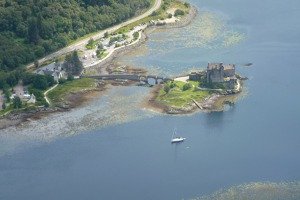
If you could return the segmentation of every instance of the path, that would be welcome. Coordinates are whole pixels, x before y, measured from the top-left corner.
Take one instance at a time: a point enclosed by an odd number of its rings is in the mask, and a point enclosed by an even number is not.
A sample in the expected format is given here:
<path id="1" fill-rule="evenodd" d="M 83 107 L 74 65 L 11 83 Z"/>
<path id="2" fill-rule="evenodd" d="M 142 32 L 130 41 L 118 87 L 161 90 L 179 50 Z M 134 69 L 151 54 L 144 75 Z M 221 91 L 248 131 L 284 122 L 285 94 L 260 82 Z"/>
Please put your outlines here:
<path id="1" fill-rule="evenodd" d="M 45 93 L 44 91 L 44 97 L 47 103 L 50 105 L 50 102 L 48 98 L 47 99 L 47 94 L 52 90 L 56 88 L 58 85 L 57 83 L 56 86 L 55 84 L 52 88 L 48 89 Z"/>

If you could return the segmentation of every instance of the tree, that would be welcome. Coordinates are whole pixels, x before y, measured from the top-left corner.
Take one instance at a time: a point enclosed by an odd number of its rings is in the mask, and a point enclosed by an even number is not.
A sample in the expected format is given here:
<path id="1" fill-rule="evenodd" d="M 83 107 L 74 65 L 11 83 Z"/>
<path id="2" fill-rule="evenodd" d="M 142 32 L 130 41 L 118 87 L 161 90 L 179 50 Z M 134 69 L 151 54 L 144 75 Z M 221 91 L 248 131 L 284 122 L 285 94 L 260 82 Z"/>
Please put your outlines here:
<path id="1" fill-rule="evenodd" d="M 35 76 L 33 82 L 33 87 L 37 89 L 43 90 L 47 89 L 48 85 L 46 77 L 41 75 L 37 75 L 39 76 Z"/>
<path id="2" fill-rule="evenodd" d="M 10 73 L 9 77 L 7 78 L 7 82 L 10 86 L 14 86 L 18 83 L 18 79 L 17 81 L 16 77 L 14 73 Z"/>
<path id="3" fill-rule="evenodd" d="M 164 86 L 164 90 L 167 94 L 170 90 L 170 88 L 169 84 L 167 84 Z"/>
<path id="4" fill-rule="evenodd" d="M 139 37 L 139 32 L 134 32 L 133 34 L 134 40 L 137 40 Z"/>
<path id="5" fill-rule="evenodd" d="M 104 33 L 104 38 L 108 38 L 109 37 L 109 33 L 107 32 Z"/>
<path id="6" fill-rule="evenodd" d="M 66 57 L 64 64 L 65 67 L 67 72 L 69 73 L 67 74 L 76 75 L 80 75 L 81 72 L 83 68 L 82 62 L 79 59 L 77 51 L 75 51 L 71 54 L 68 54 Z"/>
<path id="7" fill-rule="evenodd" d="M 150 6 L 152 0 L 70 0 L 66 1 L 62 0 L 8 0 L 0 0 L 0 71 L 11 71 L 20 66 L 33 62 L 41 57 L 67 45 L 78 38 L 87 34 L 107 28 L 123 21 L 135 15 L 139 11 Z M 105 37 L 109 38 L 109 33 L 105 33 Z"/>
<path id="8" fill-rule="evenodd" d="M 75 66 L 74 71 L 74 75 L 80 75 L 81 71 L 82 71 L 83 65 L 81 61 L 79 59 L 78 52 L 76 51 L 74 51 L 73 54 L 74 68 Z"/>
<path id="9" fill-rule="evenodd" d="M 88 48 L 93 48 L 94 39 L 92 38 L 90 38 L 87 45 Z"/>
<path id="10" fill-rule="evenodd" d="M 47 82 L 47 87 L 50 87 L 54 85 L 55 83 L 54 77 L 49 75 L 45 75 Z"/>
<path id="11" fill-rule="evenodd" d="M 21 97 L 16 96 L 13 100 L 13 108 L 19 109 L 17 108 L 22 108 L 22 102 L 20 98 Z"/>
<path id="12" fill-rule="evenodd" d="M 3 102 L 2 107 L 3 111 L 4 110 L 6 109 L 6 105 L 5 102 Z"/>
<path id="13" fill-rule="evenodd" d="M 37 22 L 36 18 L 33 17 L 29 22 L 28 31 L 28 38 L 29 42 L 35 44 L 33 45 L 37 45 L 39 41 L 39 35 L 38 31 Z"/>

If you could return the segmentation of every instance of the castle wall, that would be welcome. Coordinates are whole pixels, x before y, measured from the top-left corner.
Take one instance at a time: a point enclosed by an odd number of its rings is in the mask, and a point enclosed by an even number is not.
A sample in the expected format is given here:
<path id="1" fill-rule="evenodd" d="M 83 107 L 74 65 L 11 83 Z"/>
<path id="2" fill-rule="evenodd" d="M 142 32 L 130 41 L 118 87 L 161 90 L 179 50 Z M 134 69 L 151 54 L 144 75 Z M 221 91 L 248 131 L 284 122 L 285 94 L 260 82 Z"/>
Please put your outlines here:
<path id="1" fill-rule="evenodd" d="M 224 71 L 222 66 L 220 69 L 216 70 L 217 69 L 209 70 L 207 72 L 207 81 L 210 82 L 214 83 L 215 82 L 223 82 L 224 80 Z"/>
<path id="2" fill-rule="evenodd" d="M 231 77 L 235 75 L 235 69 L 225 69 L 224 72 L 224 77 Z"/>

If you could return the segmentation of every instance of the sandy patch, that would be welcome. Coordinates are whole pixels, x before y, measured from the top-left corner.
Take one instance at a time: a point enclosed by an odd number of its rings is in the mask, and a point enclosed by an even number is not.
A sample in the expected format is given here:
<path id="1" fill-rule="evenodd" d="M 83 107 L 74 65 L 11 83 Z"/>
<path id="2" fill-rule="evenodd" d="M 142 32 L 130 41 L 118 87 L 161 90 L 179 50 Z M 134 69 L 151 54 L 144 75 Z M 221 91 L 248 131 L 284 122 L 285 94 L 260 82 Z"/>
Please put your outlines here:
<path id="1" fill-rule="evenodd" d="M 174 79 L 174 81 L 178 81 L 182 82 L 187 83 L 187 80 L 189 80 L 189 76 L 185 76 L 183 77 L 179 77 Z"/>

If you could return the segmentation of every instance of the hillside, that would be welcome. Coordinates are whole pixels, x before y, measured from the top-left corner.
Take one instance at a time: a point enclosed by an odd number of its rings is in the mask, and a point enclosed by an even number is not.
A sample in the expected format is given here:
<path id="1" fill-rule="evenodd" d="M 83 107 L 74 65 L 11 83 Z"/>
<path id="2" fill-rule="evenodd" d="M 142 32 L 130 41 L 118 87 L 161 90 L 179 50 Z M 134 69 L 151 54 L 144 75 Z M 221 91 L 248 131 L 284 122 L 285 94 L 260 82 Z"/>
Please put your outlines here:
<path id="1" fill-rule="evenodd" d="M 132 17 L 138 12 L 145 8 L 150 6 L 151 0 L 0 0 L 0 71 L 11 71 L 22 65 L 26 64 L 65 46 L 74 40 L 85 35 L 111 26 Z"/>

